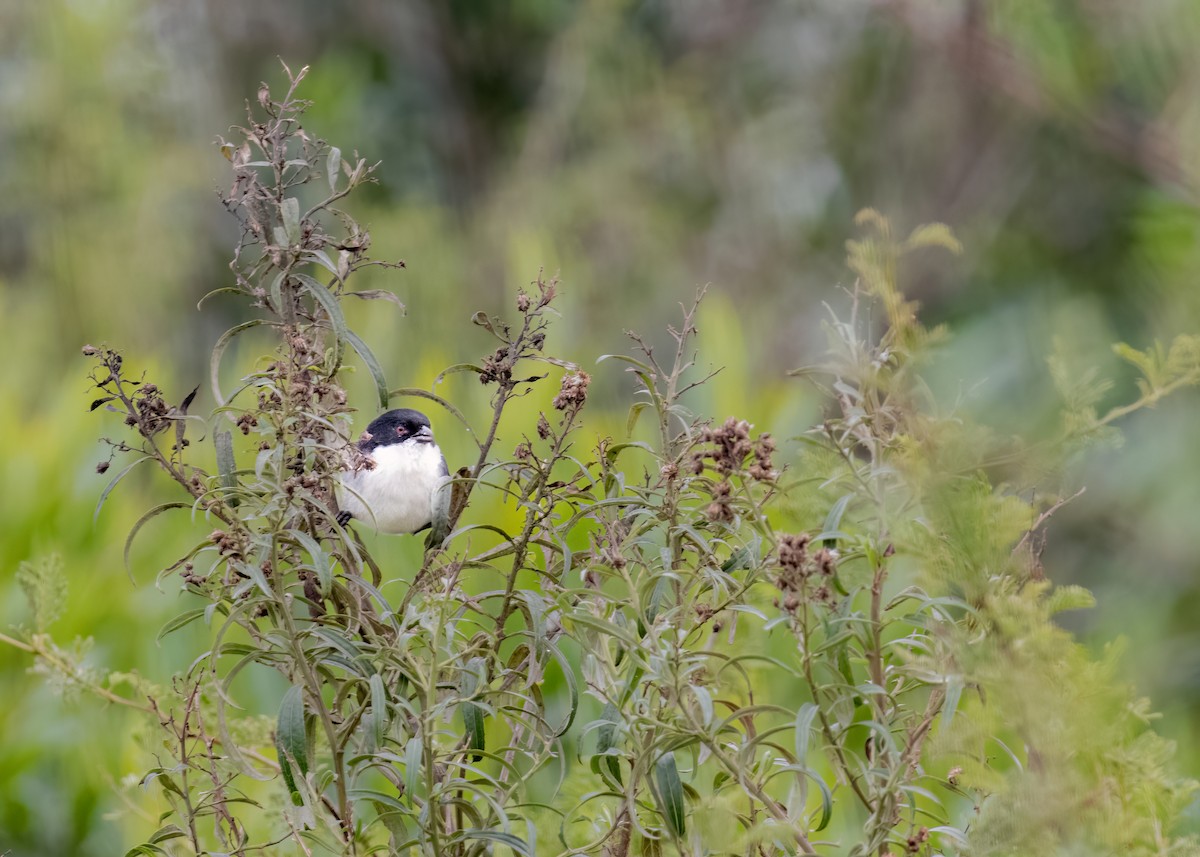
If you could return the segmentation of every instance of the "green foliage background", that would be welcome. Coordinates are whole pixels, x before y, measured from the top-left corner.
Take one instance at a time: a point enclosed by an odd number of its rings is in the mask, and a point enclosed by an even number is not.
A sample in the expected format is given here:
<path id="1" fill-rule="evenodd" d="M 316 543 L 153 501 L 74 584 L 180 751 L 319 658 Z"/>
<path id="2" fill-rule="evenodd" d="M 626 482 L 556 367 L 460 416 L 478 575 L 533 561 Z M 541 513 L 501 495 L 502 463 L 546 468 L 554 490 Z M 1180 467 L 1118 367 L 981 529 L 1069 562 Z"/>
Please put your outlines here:
<path id="1" fill-rule="evenodd" d="M 212 192 L 227 167 L 209 141 L 243 116 L 239 100 L 279 73 L 275 57 L 310 65 L 311 129 L 382 163 L 379 183 L 354 209 L 374 236 L 376 258 L 405 258 L 408 271 L 385 276 L 408 306 L 407 318 L 367 303 L 349 320 L 381 357 L 393 386 L 428 385 L 438 370 L 489 348 L 469 313 L 501 310 L 541 266 L 564 277 L 555 351 L 588 367 L 598 354 L 624 349 L 623 328 L 657 333 L 701 283 L 713 283 L 700 319 L 702 360 L 727 368 L 691 402 L 697 413 L 741 416 L 779 437 L 794 436 L 820 417 L 801 386 L 783 376 L 823 348 L 816 324 L 851 276 L 843 262 L 854 211 L 873 204 L 906 229 L 931 219 L 950 223 L 966 251 L 917 263 L 906 289 L 924 304 L 926 323 L 950 322 L 954 336 L 935 371 L 939 393 L 1004 434 L 1048 429 L 1060 408 L 1045 362 L 1057 339 L 1067 362 L 1133 383 L 1107 346 L 1118 338 L 1138 345 L 1200 329 L 1200 291 L 1196 291 L 1198 130 L 1193 47 L 1200 36 L 1200 4 L 932 3 L 538 0 L 517 2 L 171 3 L 0 2 L 0 314 L 7 360 L 0 421 L 3 473 L 0 531 L 0 625 L 32 624 L 16 575 L 20 562 L 60 553 L 70 585 L 56 637 L 93 637 L 95 663 L 165 682 L 191 649 L 185 632 L 154 644 L 162 620 L 179 609 L 177 595 L 125 577 L 120 554 L 129 522 L 169 491 L 149 470 L 123 484 L 94 523 L 91 514 L 104 482 L 79 345 L 107 340 L 183 393 L 201 380 L 211 341 L 238 318 L 216 298 L 202 316 L 195 301 L 224 282 L 235 232 Z M 1181 743 L 1180 768 L 1199 768 L 1200 668 L 1194 618 L 1200 605 L 1196 399 L 1185 394 L 1127 423 L 1125 448 L 1090 452 L 1074 464 L 1088 492 L 1056 517 L 1044 561 L 1051 579 L 1093 588 L 1099 606 L 1061 620 L 1095 644 L 1128 638 L 1117 671 L 1165 711 L 1160 731 Z M 0 647 L 0 850 L 19 855 L 113 854 L 145 825 L 116 795 L 106 771 L 143 771 L 131 739 L 136 719 L 91 700 L 65 705 L 15 651 Z M 622 432 L 628 379 L 598 368 L 587 421 L 594 432 Z M 188 545 L 186 527 L 163 520 L 142 534 L 134 565 L 151 569 Z M 442 389 L 465 406 L 485 407 L 484 390 L 452 378 Z M 465 463 L 469 441 L 439 422 L 439 436 L 452 463 Z M 391 539 L 376 555 L 412 557 L 419 547 Z M 264 711 L 275 708 L 283 686 L 259 688 Z M 370 402 L 370 382 L 359 378 L 357 401 Z"/>

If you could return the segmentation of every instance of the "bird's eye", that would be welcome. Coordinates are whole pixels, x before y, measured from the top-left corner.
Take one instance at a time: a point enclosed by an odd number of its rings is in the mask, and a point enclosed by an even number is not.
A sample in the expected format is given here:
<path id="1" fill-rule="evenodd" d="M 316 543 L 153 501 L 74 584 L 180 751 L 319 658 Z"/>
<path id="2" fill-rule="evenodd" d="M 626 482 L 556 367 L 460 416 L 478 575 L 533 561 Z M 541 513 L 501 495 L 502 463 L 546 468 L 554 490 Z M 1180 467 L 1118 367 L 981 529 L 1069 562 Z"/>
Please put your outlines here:
<path id="1" fill-rule="evenodd" d="M 409 432 L 405 426 L 397 426 L 396 431 L 397 435 L 404 436 Z"/>

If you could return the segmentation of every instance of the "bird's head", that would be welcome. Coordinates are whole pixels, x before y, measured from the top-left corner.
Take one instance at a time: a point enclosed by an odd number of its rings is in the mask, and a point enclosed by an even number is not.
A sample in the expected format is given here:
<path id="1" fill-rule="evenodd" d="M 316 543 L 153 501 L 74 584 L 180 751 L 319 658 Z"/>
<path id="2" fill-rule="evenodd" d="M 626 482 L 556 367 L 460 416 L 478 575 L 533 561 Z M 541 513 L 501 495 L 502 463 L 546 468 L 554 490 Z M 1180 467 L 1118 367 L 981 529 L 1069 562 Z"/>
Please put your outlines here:
<path id="1" fill-rule="evenodd" d="M 379 447 L 397 444 L 432 444 L 434 439 L 429 419 L 422 413 L 413 409 L 404 408 L 389 411 L 381 415 L 371 422 L 359 443 L 359 448 L 368 453 Z"/>

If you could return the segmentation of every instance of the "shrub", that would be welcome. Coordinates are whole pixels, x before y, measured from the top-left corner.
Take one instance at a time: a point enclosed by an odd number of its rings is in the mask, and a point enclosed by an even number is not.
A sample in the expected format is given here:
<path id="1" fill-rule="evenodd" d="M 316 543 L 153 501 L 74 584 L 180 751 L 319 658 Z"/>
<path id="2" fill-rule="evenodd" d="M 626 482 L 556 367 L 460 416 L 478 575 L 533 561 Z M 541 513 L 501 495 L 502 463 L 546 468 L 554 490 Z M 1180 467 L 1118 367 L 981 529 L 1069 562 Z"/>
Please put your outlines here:
<path id="1" fill-rule="evenodd" d="M 539 277 L 508 319 L 475 314 L 497 344 L 479 363 L 446 370 L 473 373 L 493 394 L 474 463 L 456 472 L 450 539 L 430 546 L 419 568 L 381 568 L 356 532 L 338 523 L 335 488 L 349 453 L 352 411 L 339 380 L 352 351 L 374 379 L 381 409 L 398 397 L 421 397 L 447 419 L 472 420 L 431 390 L 390 390 L 379 362 L 342 317 L 344 299 L 395 300 L 388 292 L 350 290 L 369 258 L 370 235 L 337 205 L 371 176 L 372 168 L 302 130 L 298 73 L 278 100 L 265 85 L 241 137 L 220 147 L 234 171 L 226 206 L 242 225 L 229 288 L 259 314 L 222 335 L 212 354 L 213 415 L 203 421 L 158 386 L 131 375 L 117 350 L 92 347 L 96 404 L 123 417 L 131 439 L 112 442 L 114 458 L 130 458 L 104 494 L 140 463 L 151 463 L 177 482 L 183 498 L 146 511 L 129 536 L 157 515 L 185 509 L 214 529 L 159 576 L 203 600 L 164 627 L 163 634 L 203 621 L 211 641 L 166 689 L 117 675 L 135 690 L 123 696 L 47 635 L 61 592 L 53 563 L 25 569 L 38 627 L 11 639 L 61 682 L 146 711 L 162 735 L 147 775 L 169 807 L 160 827 L 130 854 L 270 854 L 290 839 L 301 854 L 821 854 L 1196 853 L 1196 843 L 1169 834 L 1195 787 L 1169 773 L 1171 746 L 1148 729 L 1149 708 L 1120 684 L 1111 654 L 1097 662 L 1052 621 L 1056 612 L 1089 604 L 1086 591 L 1049 584 L 1039 561 L 1043 526 L 1069 497 L 1045 494 L 1046 473 L 1125 414 L 1200 378 L 1200 350 L 1191 338 L 1146 353 L 1119 347 L 1145 376 L 1138 400 L 1099 415 L 1096 388 L 1052 364 L 1067 405 L 1058 442 L 1027 448 L 940 410 L 919 375 L 945 332 L 923 328 L 896 278 L 908 251 L 958 245 L 945 227 L 930 224 L 899 240 L 876 212 L 859 215 L 867 236 L 848 245 L 856 280 L 843 321 L 830 315 L 827 360 L 792 374 L 815 385 L 828 405 L 821 423 L 781 442 L 735 416 L 714 420 L 690 412 L 687 393 L 707 380 L 694 371 L 695 306 L 685 310 L 666 354 L 635 334 L 633 354 L 605 355 L 598 371 L 621 366 L 638 384 L 624 440 L 586 435 L 589 374 L 547 352 L 557 281 Z M 230 684 L 245 670 L 277 671 L 289 684 L 270 723 L 239 711 Z M 231 393 L 221 386 L 221 357 L 231 341 L 253 327 L 268 329 L 277 346 Z M 558 393 L 530 425 L 512 413 L 515 400 L 554 382 Z M 204 468 L 193 444 L 204 426 L 214 440 L 216 468 Z M 517 527 L 463 511 L 512 504 Z M 410 580 L 398 601 L 379 590 L 383 579 Z M 1022 465 L 1037 473 L 1041 492 L 1023 492 Z"/>

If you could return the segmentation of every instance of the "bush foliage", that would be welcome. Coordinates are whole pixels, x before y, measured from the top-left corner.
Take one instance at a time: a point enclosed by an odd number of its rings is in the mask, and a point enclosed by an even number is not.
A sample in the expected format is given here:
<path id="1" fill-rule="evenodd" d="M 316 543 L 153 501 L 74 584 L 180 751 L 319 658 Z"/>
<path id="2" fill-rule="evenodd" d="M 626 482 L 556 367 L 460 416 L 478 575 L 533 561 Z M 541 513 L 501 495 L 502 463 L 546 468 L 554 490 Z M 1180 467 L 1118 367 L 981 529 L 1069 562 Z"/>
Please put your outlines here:
<path id="1" fill-rule="evenodd" d="M 1089 605 L 1087 591 L 1051 585 L 1040 562 L 1045 524 L 1073 494 L 1058 483 L 1066 456 L 1109 432 L 1120 417 L 1200 378 L 1200 347 L 1189 337 L 1146 352 L 1117 348 L 1143 374 L 1137 399 L 1101 413 L 1101 386 L 1057 357 L 1050 365 L 1065 402 L 1059 442 L 1034 446 L 995 436 L 936 402 L 920 376 L 947 332 L 924 328 L 899 284 L 906 254 L 959 248 L 948 228 L 929 224 L 900 239 L 875 211 L 859 215 L 865 237 L 847 245 L 856 283 L 828 316 L 826 359 L 792 373 L 822 393 L 824 419 L 784 440 L 757 433 L 746 420 L 693 414 L 688 394 L 708 378 L 696 369 L 694 306 L 686 307 L 665 351 L 633 333 L 631 353 L 604 355 L 596 372 L 625 370 L 636 386 L 624 437 L 593 437 L 586 424 L 589 373 L 551 355 L 556 280 L 542 277 L 516 296 L 512 318 L 473 317 L 497 341 L 491 354 L 443 372 L 473 374 L 492 392 L 491 412 L 478 421 L 432 390 L 391 389 L 369 346 L 347 326 L 340 304 L 350 298 L 399 303 L 386 291 L 354 291 L 355 274 L 369 264 L 370 234 L 339 206 L 373 171 L 302 129 L 297 73 L 279 98 L 264 85 L 241 136 L 220 146 L 234 173 L 225 205 L 242 226 L 229 288 L 257 313 L 221 337 L 213 351 L 211 384 L 217 407 L 207 419 L 188 412 L 196 393 L 177 399 L 128 369 L 117 350 L 91 347 L 98 408 L 118 413 L 130 435 L 109 443 L 120 468 L 100 502 L 130 470 L 149 463 L 178 483 L 181 499 L 147 510 L 128 537 L 160 514 L 189 514 L 213 529 L 158 578 L 195 598 L 161 633 L 204 623 L 209 642 L 167 687 L 84 668 L 80 650 L 58 646 L 48 632 L 63 595 L 54 563 L 27 566 L 21 578 L 34 606 L 34 626 L 13 638 L 56 683 L 145 711 L 156 737 L 145 742 L 153 763 L 142 780 L 166 805 L 157 828 L 129 854 L 545 854 L 1192 854 L 1200 847 L 1172 834 L 1195 786 L 1170 772 L 1172 747 L 1149 728 L 1150 709 L 1116 678 L 1114 649 L 1098 661 L 1053 622 L 1057 612 Z M 338 525 L 335 488 L 347 461 L 353 413 L 340 381 L 352 354 L 374 381 L 379 405 L 420 398 L 438 420 L 463 422 L 477 442 L 478 458 L 456 472 L 452 535 L 413 568 L 381 566 L 353 528 Z M 228 345 L 252 330 L 269 333 L 275 348 L 231 389 L 220 367 Z M 269 671 L 288 683 L 269 718 L 240 708 L 234 679 Z M 528 395 L 548 402 L 531 422 L 511 406 Z M 514 511 L 501 522 L 474 513 L 501 502 Z"/>

